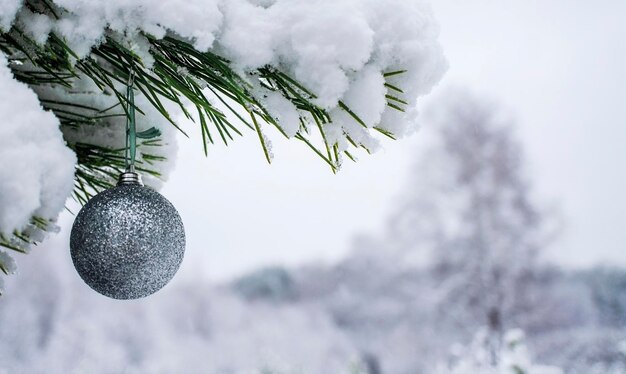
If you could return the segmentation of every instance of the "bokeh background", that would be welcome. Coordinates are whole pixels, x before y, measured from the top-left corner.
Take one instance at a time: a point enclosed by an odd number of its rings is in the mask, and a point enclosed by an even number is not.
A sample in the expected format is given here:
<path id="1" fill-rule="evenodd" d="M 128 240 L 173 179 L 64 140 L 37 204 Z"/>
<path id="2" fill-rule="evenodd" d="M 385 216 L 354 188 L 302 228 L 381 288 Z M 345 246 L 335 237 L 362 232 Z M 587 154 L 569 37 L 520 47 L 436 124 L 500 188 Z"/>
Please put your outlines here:
<path id="1" fill-rule="evenodd" d="M 19 260 L 20 274 L 7 280 L 7 292 L 0 301 L 0 373 L 174 373 L 441 373 L 507 372 L 516 366 L 525 373 L 626 373 L 626 166 L 626 22 L 626 3 L 619 1 L 471 1 L 437 0 L 432 5 L 441 28 L 441 42 L 451 67 L 442 82 L 422 103 L 421 131 L 406 139 L 386 142 L 383 151 L 348 164 L 335 176 L 314 154 L 291 142 L 274 139 L 274 163 L 267 166 L 254 136 L 246 136 L 228 147 L 217 145 L 204 158 L 199 136 L 180 137 L 177 167 L 161 192 L 177 206 L 187 229 L 187 254 L 177 278 L 161 292 L 145 300 L 126 302 L 107 300 L 91 291 L 73 271 L 67 241 L 73 217 L 69 212 L 60 217 L 61 232 Z"/>

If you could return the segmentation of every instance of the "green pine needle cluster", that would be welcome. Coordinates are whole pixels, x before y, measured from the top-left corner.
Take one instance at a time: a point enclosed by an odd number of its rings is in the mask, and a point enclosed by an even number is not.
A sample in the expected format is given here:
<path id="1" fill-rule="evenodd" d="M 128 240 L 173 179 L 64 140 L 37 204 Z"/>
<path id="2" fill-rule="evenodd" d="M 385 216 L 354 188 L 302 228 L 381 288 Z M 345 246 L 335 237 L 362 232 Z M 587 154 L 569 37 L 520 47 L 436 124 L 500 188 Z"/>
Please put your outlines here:
<path id="1" fill-rule="evenodd" d="M 170 36 L 160 39 L 143 33 L 149 44 L 154 63 L 148 68 L 138 55 L 122 41 L 122 37 L 111 30 L 86 58 L 79 58 L 58 35 L 51 33 L 43 46 L 29 37 L 17 24 L 6 32 L 0 31 L 0 49 L 8 58 L 15 78 L 31 86 L 46 85 L 59 85 L 71 88 L 78 79 L 91 79 L 104 93 L 115 95 L 118 102 L 115 107 L 121 107 L 127 116 L 129 107 L 124 90 L 120 90 L 128 81 L 132 70 L 134 74 L 134 87 L 145 96 L 152 106 L 177 129 L 184 133 L 166 109 L 166 103 L 175 103 L 188 119 L 199 124 L 206 155 L 209 145 L 219 141 L 227 145 L 247 129 L 257 133 L 265 158 L 271 162 L 271 154 L 260 126 L 267 123 L 286 136 L 279 123 L 252 92 L 252 82 L 256 82 L 268 90 L 277 92 L 292 102 L 300 114 L 300 129 L 294 137 L 308 146 L 336 172 L 340 164 L 341 156 L 338 146 L 327 141 L 324 126 L 332 120 L 328 112 L 315 103 L 316 95 L 278 66 L 267 66 L 247 73 L 245 79 L 236 72 L 230 61 L 212 52 L 199 52 L 187 41 Z M 68 144 L 77 155 L 74 198 L 83 205 L 95 194 L 113 185 L 117 176 L 124 170 L 124 149 L 110 149 L 82 143 Z M 40 100 L 43 107 L 51 111 L 59 118 L 62 127 L 94 126 L 107 117 L 126 115 L 112 112 L 113 108 L 91 108 L 75 103 L 68 97 L 67 101 Z M 158 138 L 141 142 L 139 147 L 144 163 L 137 166 L 140 171 L 159 177 L 150 163 L 161 161 L 159 157 L 149 153 L 149 149 L 159 145 Z M 66 11 L 49 0 L 27 0 L 24 5 L 32 12 L 58 18 Z M 11 236 L 0 236 L 0 245 L 22 253 L 34 241 L 26 234 L 14 231 Z M 389 107 L 402 111 L 407 102 L 401 99 L 403 91 L 387 82 L 387 91 L 395 93 L 387 96 Z M 340 107 L 362 126 L 367 127 L 357 114 L 341 102 Z M 34 224 L 43 230 L 48 229 L 49 221 L 33 217 Z M 209 92 L 227 112 L 219 108 L 206 96 Z M 393 134 L 379 127 L 373 128 L 393 140 Z M 355 149 L 364 147 L 347 136 L 347 140 Z M 356 160 L 351 151 L 343 151 L 344 156 Z M 405 71 L 388 72 L 385 77 L 401 74 Z M 143 113 L 140 107 L 135 107 L 136 112 Z"/>

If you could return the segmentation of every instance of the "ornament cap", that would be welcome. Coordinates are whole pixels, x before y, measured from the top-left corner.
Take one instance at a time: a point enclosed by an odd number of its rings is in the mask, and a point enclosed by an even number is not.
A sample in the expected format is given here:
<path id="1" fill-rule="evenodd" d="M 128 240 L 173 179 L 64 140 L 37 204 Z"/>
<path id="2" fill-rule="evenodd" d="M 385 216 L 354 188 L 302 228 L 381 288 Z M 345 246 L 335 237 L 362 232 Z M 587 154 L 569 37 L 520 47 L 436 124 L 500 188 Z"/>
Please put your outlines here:
<path id="1" fill-rule="evenodd" d="M 138 185 L 143 186 L 143 183 L 140 175 L 137 173 L 133 171 L 127 171 L 121 174 L 120 175 L 117 185 L 119 186 L 122 185 Z"/>

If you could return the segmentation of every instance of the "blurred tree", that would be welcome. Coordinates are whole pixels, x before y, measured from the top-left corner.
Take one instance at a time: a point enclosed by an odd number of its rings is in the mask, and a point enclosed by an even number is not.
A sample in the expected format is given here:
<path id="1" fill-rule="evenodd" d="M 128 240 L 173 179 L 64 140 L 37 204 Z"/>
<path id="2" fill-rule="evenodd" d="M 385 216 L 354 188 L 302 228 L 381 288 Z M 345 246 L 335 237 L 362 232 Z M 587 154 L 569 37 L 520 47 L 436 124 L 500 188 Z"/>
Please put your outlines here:
<path id="1" fill-rule="evenodd" d="M 292 278 L 289 272 L 283 267 L 274 266 L 260 269 L 237 280 L 234 285 L 236 290 L 247 299 L 252 300 L 264 299 L 275 302 L 288 301 L 293 300 L 297 297 Z"/>
<path id="2" fill-rule="evenodd" d="M 626 275 L 621 269 L 615 268 L 599 268 L 591 271 L 586 275 L 590 284 L 592 291 L 592 296 L 597 308 L 599 321 L 603 326 L 622 328 L 626 325 Z"/>
<path id="3" fill-rule="evenodd" d="M 440 300 L 441 317 L 454 322 L 452 326 L 473 332 L 482 325 L 487 325 L 487 340 L 493 363 L 497 363 L 504 332 L 516 324 L 516 316 L 528 310 L 536 302 L 529 286 L 535 276 L 537 253 L 547 244 L 549 231 L 547 218 L 532 200 L 529 185 L 524 175 L 521 147 L 511 129 L 510 121 L 491 103 L 481 101 L 466 93 L 451 91 L 439 105 L 435 105 L 429 117 L 436 132 L 435 144 L 414 170 L 415 178 L 399 212 L 390 220 L 390 238 L 406 257 L 425 252 L 432 270 Z"/>

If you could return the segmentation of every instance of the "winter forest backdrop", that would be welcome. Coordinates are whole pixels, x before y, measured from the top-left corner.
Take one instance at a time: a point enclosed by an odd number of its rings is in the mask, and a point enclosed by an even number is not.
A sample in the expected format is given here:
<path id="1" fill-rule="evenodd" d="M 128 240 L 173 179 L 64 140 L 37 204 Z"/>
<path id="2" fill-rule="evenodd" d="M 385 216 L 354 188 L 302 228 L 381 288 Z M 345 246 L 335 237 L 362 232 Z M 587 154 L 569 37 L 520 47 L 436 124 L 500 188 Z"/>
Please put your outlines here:
<path id="1" fill-rule="evenodd" d="M 250 134 L 228 147 L 216 146 L 205 160 L 198 143 L 179 137 L 177 164 L 162 192 L 180 209 L 189 237 L 186 259 L 175 281 L 153 297 L 133 302 L 112 301 L 93 292 L 76 276 L 69 257 L 68 236 L 73 216 L 64 212 L 59 223 L 62 229 L 26 256 L 18 256 L 19 274 L 5 279 L 5 293 L 0 300 L 0 373 L 366 373 L 371 374 L 460 373 L 626 373 L 626 234 L 626 198 L 619 192 L 626 188 L 625 147 L 626 48 L 624 44 L 626 4 L 605 0 L 591 5 L 581 1 L 529 2 L 500 5 L 481 0 L 473 2 L 436 1 L 432 5 L 441 33 L 440 40 L 450 67 L 445 77 L 420 106 L 420 130 L 409 139 L 384 143 L 382 151 L 345 166 L 335 177 L 312 155 L 283 142 L 274 140 L 275 163 L 266 167 Z"/>

